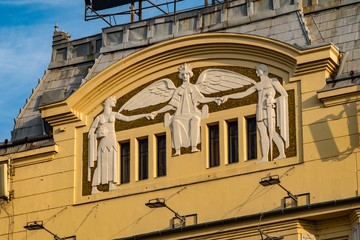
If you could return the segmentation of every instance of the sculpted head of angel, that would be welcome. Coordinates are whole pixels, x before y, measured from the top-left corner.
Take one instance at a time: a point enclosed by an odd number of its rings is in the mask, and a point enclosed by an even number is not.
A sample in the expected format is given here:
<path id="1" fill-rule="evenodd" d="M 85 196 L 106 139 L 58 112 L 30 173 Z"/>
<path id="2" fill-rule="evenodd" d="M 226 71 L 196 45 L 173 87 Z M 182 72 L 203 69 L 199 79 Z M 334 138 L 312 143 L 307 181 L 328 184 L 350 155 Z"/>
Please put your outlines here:
<path id="1" fill-rule="evenodd" d="M 190 79 L 193 75 L 192 69 L 190 65 L 185 63 L 186 64 L 181 65 L 179 68 L 179 78 L 185 82 L 189 82 Z"/>

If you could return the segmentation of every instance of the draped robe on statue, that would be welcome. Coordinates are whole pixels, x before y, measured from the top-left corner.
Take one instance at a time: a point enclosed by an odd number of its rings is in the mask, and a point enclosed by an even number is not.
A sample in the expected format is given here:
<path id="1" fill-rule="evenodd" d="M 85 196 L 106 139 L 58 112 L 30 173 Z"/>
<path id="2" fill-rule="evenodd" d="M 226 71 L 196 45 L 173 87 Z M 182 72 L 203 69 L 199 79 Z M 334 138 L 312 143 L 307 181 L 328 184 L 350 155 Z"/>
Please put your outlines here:
<path id="1" fill-rule="evenodd" d="M 198 102 L 203 96 L 199 91 L 196 86 L 190 83 L 184 83 L 178 88 L 174 91 L 172 98 L 169 103 L 169 105 L 174 106 L 176 110 L 174 114 L 169 121 L 170 125 L 173 129 L 172 133 L 173 137 L 172 146 L 175 149 L 174 142 L 179 141 L 181 147 L 189 147 L 191 144 L 191 137 L 195 137 L 193 145 L 195 146 L 200 143 L 200 133 L 199 135 L 200 120 L 202 115 L 201 111 L 197 108 Z M 174 127 L 177 122 L 178 124 L 178 128 Z M 192 123 L 194 127 L 191 129 Z M 192 135 L 195 134 L 196 136 Z"/>
<path id="2" fill-rule="evenodd" d="M 89 144 L 89 167 L 94 167 L 94 163 L 97 159 L 97 167 L 95 170 L 92 183 L 92 186 L 96 186 L 102 184 L 107 184 L 110 182 L 117 182 L 117 147 L 115 131 L 114 127 L 114 123 L 116 118 L 114 115 L 118 113 L 111 113 L 109 116 L 103 113 L 96 117 L 91 126 L 91 130 L 97 128 L 96 134 L 92 132 L 90 133 Z M 90 173 L 88 179 L 90 182 Z M 97 145 L 97 140 L 99 141 L 98 146 Z"/>

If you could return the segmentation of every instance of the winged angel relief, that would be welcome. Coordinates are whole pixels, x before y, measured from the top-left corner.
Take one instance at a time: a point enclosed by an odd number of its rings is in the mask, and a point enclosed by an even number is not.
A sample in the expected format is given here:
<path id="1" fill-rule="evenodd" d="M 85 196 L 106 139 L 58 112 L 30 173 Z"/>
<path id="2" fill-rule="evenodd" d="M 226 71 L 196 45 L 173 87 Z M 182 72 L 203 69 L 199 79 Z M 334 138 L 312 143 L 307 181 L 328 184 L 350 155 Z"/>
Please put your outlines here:
<path id="1" fill-rule="evenodd" d="M 115 189 L 116 173 L 116 158 L 117 152 L 114 125 L 115 120 L 132 121 L 144 117 L 152 121 L 157 114 L 175 110 L 175 114 L 166 113 L 164 119 L 164 125 L 170 127 L 172 136 L 172 146 L 175 150 L 174 156 L 180 155 L 182 147 L 191 147 L 192 152 L 198 152 L 197 146 L 200 142 L 200 120 L 208 117 L 208 106 L 204 105 L 200 111 L 199 104 L 215 102 L 219 105 L 223 103 L 228 99 L 239 99 L 247 96 L 256 91 L 258 92 L 258 101 L 256 114 L 257 122 L 257 127 L 260 133 L 262 153 L 263 157 L 259 162 L 268 161 L 268 153 L 270 148 L 272 152 L 272 142 L 274 141 L 278 148 L 280 153 L 277 159 L 285 158 L 284 147 L 284 142 L 289 145 L 288 116 L 287 112 L 288 107 L 287 94 L 284 88 L 276 78 L 269 79 L 267 65 L 261 64 L 255 68 L 260 81 L 259 83 L 241 74 L 221 69 L 209 69 L 202 72 L 195 84 L 189 83 L 193 73 L 190 65 L 184 64 L 179 69 L 179 78 L 184 82 L 177 89 L 171 79 L 161 79 L 148 86 L 125 103 L 117 113 L 111 111 L 117 101 L 112 96 L 104 102 L 104 112 L 95 118 L 90 128 L 89 135 L 89 168 L 94 166 L 94 161 L 98 161 L 94 174 L 92 185 L 93 189 L 92 193 L 97 193 L 96 185 L 109 183 L 110 190 Z M 167 102 L 166 106 L 151 113 L 132 116 L 125 116 L 119 112 L 125 110 L 129 111 L 156 105 Z M 221 97 L 206 97 L 202 94 L 212 94 L 243 87 L 247 85 L 253 85 L 245 91 L 232 94 Z M 277 126 L 282 130 L 279 135 L 275 130 L 275 120 L 277 116 Z M 275 99 L 276 92 L 281 96 Z M 89 182 L 91 178 L 89 169 Z M 96 137 L 99 143 L 97 147 Z"/>
<path id="2" fill-rule="evenodd" d="M 204 103 L 215 102 L 219 105 L 226 101 L 227 97 L 204 97 L 204 94 L 211 94 L 242 87 L 249 84 L 256 84 L 253 80 L 240 74 L 225 70 L 217 69 L 209 69 L 202 72 L 195 84 L 190 83 L 190 78 L 194 75 L 190 65 L 184 64 L 179 69 L 179 77 L 183 82 L 181 86 L 177 88 L 170 79 L 162 79 L 157 81 L 141 91 L 127 102 L 123 106 L 119 111 L 126 110 L 132 110 L 168 102 L 166 106 L 158 110 L 153 112 L 146 117 L 153 120 L 157 114 L 174 110 L 176 111 L 172 116 L 168 113 L 165 114 L 164 125 L 170 127 L 172 135 L 172 146 L 175 150 L 174 157 L 181 154 L 181 147 L 187 147 L 191 146 L 191 152 L 198 152 L 197 146 L 200 142 L 200 120 L 208 117 L 208 106 L 204 105 L 200 111 L 198 105 Z"/>

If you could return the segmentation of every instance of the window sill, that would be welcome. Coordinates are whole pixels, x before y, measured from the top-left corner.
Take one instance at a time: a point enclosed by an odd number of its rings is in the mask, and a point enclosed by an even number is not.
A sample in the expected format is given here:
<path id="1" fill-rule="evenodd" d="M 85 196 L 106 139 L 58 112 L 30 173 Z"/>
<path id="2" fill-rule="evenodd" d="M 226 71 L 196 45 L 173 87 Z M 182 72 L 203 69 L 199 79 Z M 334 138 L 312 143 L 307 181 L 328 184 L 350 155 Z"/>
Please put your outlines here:
<path id="1" fill-rule="evenodd" d="M 299 159 L 296 157 L 258 164 L 254 161 L 246 162 L 241 162 L 238 164 L 231 164 L 226 167 L 223 165 L 216 167 L 208 168 L 200 175 L 190 176 L 174 179 L 175 178 L 156 177 L 152 179 L 143 179 L 148 181 L 139 180 L 135 182 L 131 182 L 128 184 L 120 184 L 118 190 L 91 195 L 83 196 L 78 196 L 75 206 L 103 200 L 130 196 L 155 191 L 173 188 L 176 187 L 184 187 L 188 185 L 197 183 L 220 180 L 226 178 L 239 176 L 259 172 L 264 172 L 264 175 L 275 169 L 283 168 L 295 165 L 300 164 Z"/>

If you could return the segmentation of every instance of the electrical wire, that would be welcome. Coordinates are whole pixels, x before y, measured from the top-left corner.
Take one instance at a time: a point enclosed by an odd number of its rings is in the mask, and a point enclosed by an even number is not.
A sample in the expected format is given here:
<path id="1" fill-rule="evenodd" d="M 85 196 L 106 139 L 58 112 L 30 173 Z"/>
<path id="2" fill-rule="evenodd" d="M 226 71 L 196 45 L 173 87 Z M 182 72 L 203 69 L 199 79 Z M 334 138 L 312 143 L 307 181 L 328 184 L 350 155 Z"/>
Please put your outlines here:
<path id="1" fill-rule="evenodd" d="M 62 208 L 59 212 L 56 213 L 52 216 L 42 221 L 44 221 L 44 224 L 48 223 L 50 220 L 54 219 L 59 215 L 65 210 L 68 208 L 66 207 Z"/>
<path id="2" fill-rule="evenodd" d="M 94 210 L 94 209 L 98 209 L 99 205 L 100 204 L 96 204 L 88 213 L 80 224 L 72 235 L 75 235 L 76 233 L 79 229 L 84 223 L 90 215 Z"/>
<path id="3" fill-rule="evenodd" d="M 312 15 L 311 17 L 313 22 L 317 29 L 320 36 L 324 43 L 325 41 L 325 40 L 322 35 L 320 30 L 316 22 L 315 21 L 314 17 Z"/>
<path id="4" fill-rule="evenodd" d="M 262 196 L 272 189 L 275 186 L 270 186 L 266 188 L 261 188 L 263 189 L 258 192 L 257 191 L 261 186 L 262 185 L 258 184 L 245 201 L 239 205 L 231 209 L 224 214 L 222 218 L 226 217 L 228 215 L 233 212 L 234 212 L 233 215 L 238 215 L 241 210 L 243 206 L 244 206 L 251 201 L 252 201 Z M 280 179 L 296 167 L 293 166 L 285 171 L 279 178 Z"/>
<path id="5" fill-rule="evenodd" d="M 10 240 L 10 236 L 12 235 L 11 227 L 12 228 L 11 226 L 13 221 L 11 219 L 12 216 L 9 213 L 4 207 L 4 205 L 5 201 L 3 199 L 0 204 L 0 206 L 8 216 L 8 222 L 9 220 L 8 227 L 8 240 Z"/>
<path id="6" fill-rule="evenodd" d="M 11 204 L 12 208 L 12 215 L 6 210 L 4 206 L 5 202 L 6 201 L 2 200 L 1 199 L 0 206 L 8 216 L 9 223 L 8 224 L 8 240 L 13 239 L 14 223 L 14 203 L 13 200 Z M 12 180 L 11 169 L 10 171 L 12 164 L 12 157 L 13 157 L 15 153 L 13 153 L 7 155 L 8 160 L 7 169 L 8 167 L 7 171 L 9 178 L 10 185 L 10 189 L 12 189 Z M 11 197 L 12 196 L 9 196 L 9 200 Z"/>
<path id="7" fill-rule="evenodd" d="M 271 237 L 271 239 L 266 233 L 261 230 L 261 228 L 260 228 L 263 215 L 263 211 L 265 203 L 265 201 L 263 201 L 263 207 L 259 220 L 258 226 L 258 230 L 262 240 L 263 240 L 263 235 L 267 236 L 265 240 L 270 239 L 270 240 L 274 238 Z M 292 170 L 296 168 L 294 166 L 290 168 L 286 171 L 280 176 L 279 175 L 279 179 L 280 179 L 287 174 Z M 270 186 L 272 187 L 268 189 L 270 189 L 274 186 Z"/>
<path id="8" fill-rule="evenodd" d="M 63 208 L 52 216 L 48 218 L 43 220 L 44 225 L 50 221 L 54 219 L 58 216 L 64 211 L 68 208 L 66 207 Z M 23 239 L 22 237 L 22 240 L 27 239 L 36 233 L 36 231 L 31 231 L 28 235 L 28 231 L 26 231 L 27 234 L 26 235 Z M 36 221 L 38 220 L 37 218 Z"/>
<path id="9" fill-rule="evenodd" d="M 151 209 L 151 210 L 142 216 L 125 227 L 117 232 L 109 238 L 107 239 L 109 240 L 113 239 L 115 236 L 127 229 L 133 225 L 135 225 L 139 223 L 142 219 L 154 211 L 155 211 L 155 209 Z M 185 187 L 183 187 L 183 188 L 172 194 L 166 197 L 165 196 L 165 201 L 166 201 L 172 198 L 177 195 L 181 192 L 187 188 Z"/>

